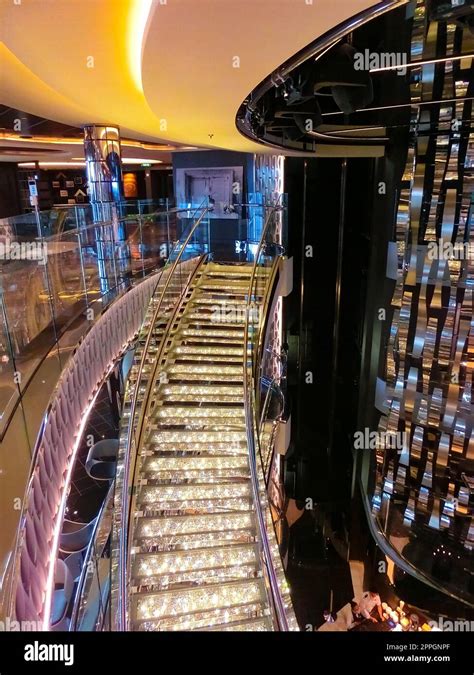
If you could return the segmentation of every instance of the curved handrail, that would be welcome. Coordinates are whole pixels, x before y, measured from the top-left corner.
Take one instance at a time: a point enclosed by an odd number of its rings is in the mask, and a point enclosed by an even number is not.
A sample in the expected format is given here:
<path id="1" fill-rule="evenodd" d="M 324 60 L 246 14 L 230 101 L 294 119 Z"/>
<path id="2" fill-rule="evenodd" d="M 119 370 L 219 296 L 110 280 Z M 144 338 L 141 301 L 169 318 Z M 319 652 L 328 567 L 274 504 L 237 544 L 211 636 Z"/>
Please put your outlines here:
<path id="1" fill-rule="evenodd" d="M 266 420 L 266 416 L 268 412 L 272 396 L 272 392 L 276 391 L 280 398 L 281 404 L 281 408 L 280 412 L 275 419 L 271 420 L 272 424 L 272 429 L 269 447 L 271 451 L 266 458 L 265 464 L 262 456 L 262 460 L 265 482 L 268 489 L 269 479 L 270 481 L 270 470 L 273 462 L 274 452 L 274 441 L 276 430 L 283 418 L 286 402 L 285 396 L 280 386 L 280 377 L 274 377 L 270 383 L 267 390 L 263 405 L 258 429 L 261 435 Z"/>
<path id="2" fill-rule="evenodd" d="M 262 561 L 267 572 L 270 593 L 269 598 L 280 630 L 288 631 L 289 627 L 284 604 L 272 560 L 269 540 L 262 508 L 258 473 L 255 434 L 256 411 L 252 401 L 252 393 L 255 386 L 254 376 L 256 361 L 252 348 L 250 352 L 250 365 L 248 352 L 249 334 L 249 327 L 252 301 L 254 294 L 254 287 L 259 259 L 264 247 L 267 234 L 275 213 L 282 209 L 280 205 L 275 205 L 270 211 L 264 224 L 260 241 L 256 253 L 248 290 L 246 309 L 246 318 L 244 332 L 244 362 L 243 383 L 246 430 L 252 485 L 262 557 Z"/>
<path id="3" fill-rule="evenodd" d="M 314 40 L 308 45 L 300 50 L 260 82 L 246 97 L 237 111 L 235 122 L 238 131 L 245 137 L 258 144 L 279 149 L 284 146 L 268 141 L 264 141 L 255 134 L 249 121 L 250 116 L 256 111 L 258 102 L 271 88 L 284 84 L 291 72 L 313 57 L 320 58 L 342 38 L 372 20 L 399 6 L 407 5 L 410 0 L 383 0 L 374 6 L 368 8 L 328 31 Z M 348 141 L 359 140 L 360 137 L 349 137 L 345 139 L 341 139 L 342 143 L 338 143 L 335 137 L 325 134 L 315 132 L 319 141 L 335 144 L 347 145 Z M 370 139 L 362 139 L 367 145 Z"/>
<path id="4" fill-rule="evenodd" d="M 142 437 L 145 419 L 145 412 L 148 408 L 150 395 L 159 361 L 159 357 L 162 351 L 155 357 L 154 370 L 148 382 L 135 432 L 134 431 L 134 420 L 137 410 L 138 394 L 148 351 L 153 335 L 153 328 L 160 312 L 165 295 L 184 251 L 205 216 L 209 211 L 209 207 L 205 207 L 198 219 L 194 222 L 184 242 L 178 242 L 174 250 L 177 255 L 171 266 L 161 295 L 150 323 L 150 327 L 144 347 L 134 390 L 129 418 L 126 444 L 127 450 L 127 457 L 124 463 L 124 472 L 122 494 L 123 501 L 120 521 L 121 533 L 119 548 L 119 569 L 118 615 L 120 630 L 126 630 L 127 620 L 126 614 L 128 542 L 130 510 L 130 500 L 125 499 L 129 492 L 134 473 L 131 475 L 132 445 L 134 454 L 138 450 Z M 164 336 L 161 342 L 162 348 L 165 341 Z"/>

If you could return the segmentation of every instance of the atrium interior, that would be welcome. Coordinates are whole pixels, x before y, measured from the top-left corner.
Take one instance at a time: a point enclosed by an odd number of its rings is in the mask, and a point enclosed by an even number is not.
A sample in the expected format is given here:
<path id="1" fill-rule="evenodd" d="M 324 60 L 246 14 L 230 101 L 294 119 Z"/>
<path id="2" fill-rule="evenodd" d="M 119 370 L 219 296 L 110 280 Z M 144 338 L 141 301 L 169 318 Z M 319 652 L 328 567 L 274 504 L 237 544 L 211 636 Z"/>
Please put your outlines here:
<path id="1" fill-rule="evenodd" d="M 474 0 L 238 0 L 0 0 L 0 613 L 2 629 L 79 632 L 241 631 L 257 632 L 433 632 L 474 620 Z"/>

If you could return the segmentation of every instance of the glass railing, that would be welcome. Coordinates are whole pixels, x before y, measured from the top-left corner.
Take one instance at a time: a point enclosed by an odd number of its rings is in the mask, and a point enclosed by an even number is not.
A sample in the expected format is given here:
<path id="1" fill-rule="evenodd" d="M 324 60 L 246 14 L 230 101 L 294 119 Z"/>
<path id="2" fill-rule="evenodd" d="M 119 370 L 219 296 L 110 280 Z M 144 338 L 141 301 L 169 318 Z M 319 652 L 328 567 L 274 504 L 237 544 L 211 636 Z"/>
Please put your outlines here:
<path id="1" fill-rule="evenodd" d="M 69 631 L 101 631 L 109 629 L 110 607 L 110 552 L 115 486 L 112 484 L 102 506 L 97 518 L 93 534 L 85 555 L 82 569 L 75 595 L 73 611 Z"/>
<path id="2" fill-rule="evenodd" d="M 103 205 L 101 203 L 93 204 L 88 203 L 71 205 L 63 204 L 54 205 L 51 209 L 39 211 L 38 217 L 34 210 L 16 216 L 0 219 L 0 236 L 8 234 L 12 236 L 29 238 L 38 236 L 39 227 L 43 236 L 52 236 L 67 231 L 83 228 L 98 222 L 104 222 L 110 219 L 110 214 L 112 210 L 121 218 L 153 215 L 159 212 L 168 212 L 175 208 L 174 200 L 164 199 L 127 200 Z M 180 210 L 187 210 L 190 206 L 186 204 Z"/>
<path id="3" fill-rule="evenodd" d="M 284 211 L 283 206 L 277 205 L 265 211 L 265 217 L 259 241 L 252 248 L 253 268 L 247 296 L 246 318 L 244 342 L 247 346 L 247 357 L 244 364 L 243 383 L 247 438 L 254 498 L 259 536 L 260 555 L 275 628 L 282 631 L 298 630 L 279 552 L 272 512 L 268 498 L 265 464 L 269 450 L 261 447 L 262 432 L 260 428 L 261 416 L 266 404 L 261 395 L 261 367 L 264 336 L 268 318 L 272 293 L 283 249 L 281 244 L 283 231 Z"/>
<path id="4" fill-rule="evenodd" d="M 209 255 L 209 213 L 206 205 L 188 223 L 180 222 L 183 233 L 172 250 L 151 302 L 150 309 L 138 340 L 139 348 L 136 360 L 137 373 L 127 388 L 124 405 L 127 412 L 121 434 L 115 498 L 116 511 L 113 540 L 112 583 L 112 627 L 117 630 L 127 630 L 129 626 L 129 577 L 130 571 L 128 561 L 130 542 L 133 538 L 134 518 L 134 495 L 137 482 L 137 459 L 143 442 L 147 419 L 153 400 L 152 392 L 162 375 L 160 368 L 168 335 L 190 282 L 201 261 Z"/>
<path id="5" fill-rule="evenodd" d="M 21 395 L 46 356 L 54 354 L 61 368 L 80 337 L 78 330 L 80 321 L 92 321 L 116 295 L 131 283 L 163 265 L 179 231 L 186 227 L 195 209 L 156 212 L 151 215 L 139 215 L 115 218 L 111 221 L 72 229 L 64 228 L 58 233 L 46 237 L 47 228 L 39 227 L 34 214 L 30 214 L 23 223 L 22 235 L 18 234 L 20 226 L 7 225 L 3 220 L 0 226 L 0 438 L 2 437 Z"/>
<path id="6" fill-rule="evenodd" d="M 433 502 L 430 484 L 433 476 L 427 474 L 424 480 L 426 487 L 416 488 L 407 487 L 402 480 L 393 475 L 386 476 L 382 487 L 377 487 L 371 500 L 367 501 L 378 537 L 383 537 L 385 541 L 398 555 L 404 569 L 408 569 L 419 579 L 455 599 L 461 600 L 472 607 L 472 550 L 466 543 L 472 518 L 472 506 L 470 500 L 472 487 L 467 480 L 456 497 L 452 492 L 439 502 L 438 510 L 433 513 Z M 457 531 L 453 532 L 450 526 L 454 517 L 459 525 Z M 420 513 L 424 513 L 424 519 L 420 519 Z"/>
<path id="7" fill-rule="evenodd" d="M 110 493 L 99 515 L 87 554 L 74 605 L 74 612 L 71 629 L 84 630 L 105 629 L 110 591 L 110 544 L 112 497 Z M 177 243 L 168 257 L 168 248 L 172 243 L 165 238 L 167 254 L 162 273 L 157 276 L 158 282 L 154 282 L 158 293 L 163 289 L 171 289 L 170 276 L 169 271 L 176 271 L 173 277 L 174 289 L 176 279 L 183 280 L 183 269 L 177 269 L 175 263 L 178 257 L 184 266 L 191 262 L 188 258 L 196 248 L 200 233 L 194 232 L 194 236 L 187 237 L 188 251 L 182 251 L 182 239 Z M 170 225 L 176 230 L 176 220 L 180 219 L 180 227 L 188 221 L 188 230 L 196 221 L 196 208 L 188 211 L 170 214 L 166 213 L 167 221 L 163 231 L 172 233 Z M 118 268 L 121 262 L 120 256 L 111 257 L 106 254 L 110 243 L 104 236 L 104 230 L 112 224 L 103 224 L 101 231 L 95 233 L 97 240 L 100 236 L 104 238 L 105 264 Z M 15 424 L 6 435 L 8 442 L 15 442 Z M 47 397 L 38 407 L 44 411 L 47 401 Z M 19 561 L 18 551 L 11 557 L 11 561 Z M 6 606 L 10 606 L 12 595 L 10 588 Z M 155 227 L 158 221 L 155 217 L 149 227 Z M 156 309 L 165 311 L 164 302 Z M 152 302 L 150 306 L 154 313 L 155 308 Z M 137 340 L 138 348 L 140 348 L 140 339 Z M 83 236 L 84 230 L 78 233 Z M 125 268 L 128 272 L 131 268 Z M 164 299 L 168 302 L 168 296 Z"/>

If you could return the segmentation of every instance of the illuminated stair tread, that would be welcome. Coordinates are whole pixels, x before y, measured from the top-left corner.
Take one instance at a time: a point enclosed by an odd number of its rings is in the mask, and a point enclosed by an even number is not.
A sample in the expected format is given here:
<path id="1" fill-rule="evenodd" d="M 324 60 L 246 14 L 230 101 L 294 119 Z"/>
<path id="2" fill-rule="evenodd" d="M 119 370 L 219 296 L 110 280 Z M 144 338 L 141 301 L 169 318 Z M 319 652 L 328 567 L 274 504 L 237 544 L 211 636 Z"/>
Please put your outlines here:
<path id="1" fill-rule="evenodd" d="M 134 612 L 138 620 L 149 619 L 186 614 L 190 614 L 211 609 L 216 609 L 220 610 L 234 606 L 265 602 L 265 594 L 262 580 L 246 580 L 236 582 L 220 584 L 209 584 L 202 587 L 179 590 L 169 590 L 158 593 L 152 593 L 135 594 L 132 598 Z"/>

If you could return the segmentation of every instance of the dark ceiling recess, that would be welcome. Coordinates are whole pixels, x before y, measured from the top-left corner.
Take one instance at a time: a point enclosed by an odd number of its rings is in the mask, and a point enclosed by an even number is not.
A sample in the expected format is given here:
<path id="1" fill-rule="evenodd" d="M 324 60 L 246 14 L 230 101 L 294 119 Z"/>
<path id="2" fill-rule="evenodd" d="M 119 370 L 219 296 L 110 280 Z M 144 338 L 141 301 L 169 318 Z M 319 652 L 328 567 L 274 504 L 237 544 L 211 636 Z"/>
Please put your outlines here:
<path id="1" fill-rule="evenodd" d="M 67 125 L 30 114 L 4 105 L 0 105 L 0 131 L 6 131 L 18 134 L 23 138 L 29 138 L 33 136 L 53 136 L 66 139 L 82 137 L 82 128 Z"/>
<path id="2" fill-rule="evenodd" d="M 387 140 L 376 133 L 373 138 L 359 135 L 357 130 L 350 132 L 349 124 L 363 127 L 367 125 L 359 114 L 356 122 L 353 117 L 356 112 L 373 104 L 376 96 L 374 78 L 368 71 L 355 69 L 354 60 L 356 53 L 363 50 L 363 45 L 360 49 L 342 40 L 317 60 L 312 57 L 297 68 L 280 84 L 274 86 L 250 107 L 246 102 L 241 107 L 237 116 L 237 123 L 242 132 L 245 125 L 250 135 L 266 145 L 310 152 L 315 150 L 317 144 L 324 143 L 334 145 L 350 143 L 354 145 L 379 145 Z"/>
<path id="3" fill-rule="evenodd" d="M 380 32 L 372 32 L 379 21 L 395 23 L 406 17 L 406 6 L 397 5 L 393 0 L 384 0 L 377 11 L 367 10 L 354 17 L 350 24 L 341 24 L 307 46 L 261 82 L 244 100 L 236 116 L 236 126 L 243 135 L 266 146 L 302 152 L 306 155 L 316 152 L 320 145 L 336 146 L 385 147 L 389 140 L 384 128 L 374 118 L 370 111 L 384 105 L 391 105 L 390 94 L 381 96 L 381 79 L 394 82 L 402 64 L 397 61 L 390 70 L 367 64 L 368 54 L 384 52 L 384 47 L 380 42 Z M 396 58 L 398 52 L 383 55 Z"/>
<path id="4" fill-rule="evenodd" d="M 23 155 L 27 157 L 30 157 L 32 153 L 31 149 L 26 149 L 26 151 L 24 147 L 13 146 L 9 145 L 8 148 L 3 148 L 1 153 L 3 157 L 4 156 L 12 155 L 16 156 Z M 51 155 L 53 157 L 58 154 L 59 151 L 57 149 L 47 148 L 41 148 L 40 152 L 42 157 L 47 154 Z"/>

